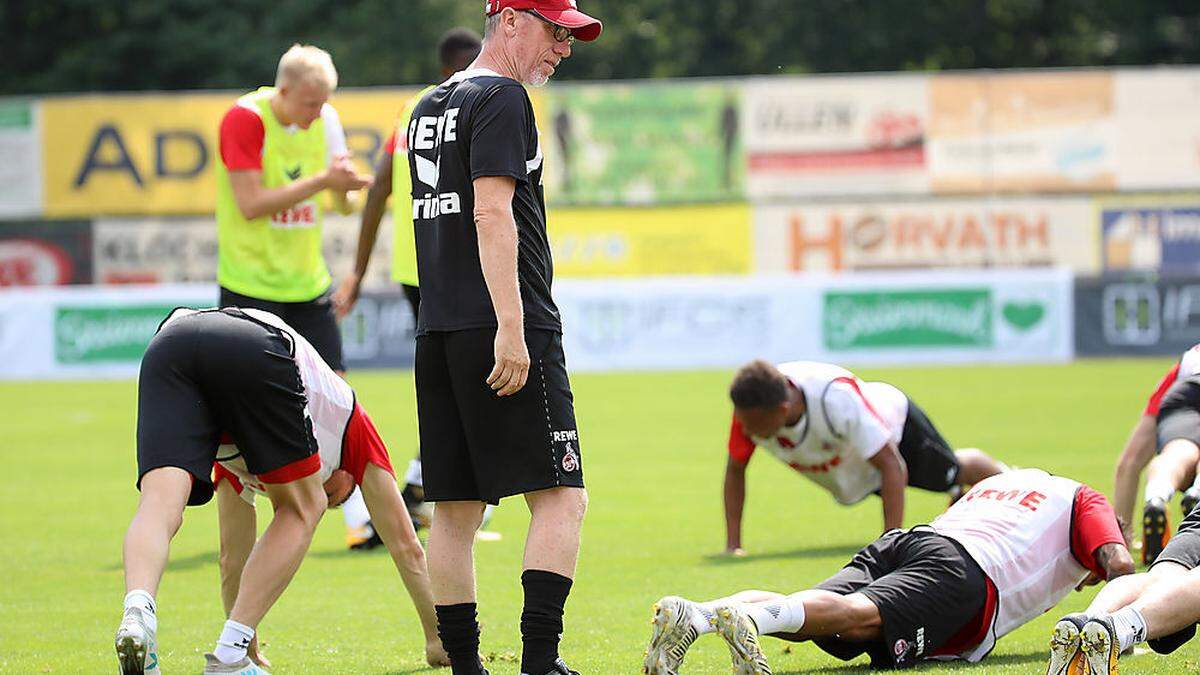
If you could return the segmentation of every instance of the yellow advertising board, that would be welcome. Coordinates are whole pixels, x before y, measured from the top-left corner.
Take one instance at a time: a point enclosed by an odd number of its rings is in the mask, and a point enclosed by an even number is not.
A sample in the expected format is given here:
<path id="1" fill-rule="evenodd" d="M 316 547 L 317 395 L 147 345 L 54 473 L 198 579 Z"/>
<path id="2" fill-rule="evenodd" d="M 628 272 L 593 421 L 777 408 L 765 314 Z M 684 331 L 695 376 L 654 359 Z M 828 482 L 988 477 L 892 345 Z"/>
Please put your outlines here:
<path id="1" fill-rule="evenodd" d="M 662 208 L 554 208 L 547 217 L 557 277 L 581 277 L 716 274 L 745 274 L 750 271 L 752 240 L 751 210 L 746 204 L 729 204 Z"/>
<path id="2" fill-rule="evenodd" d="M 219 161 L 217 134 L 221 118 L 238 96 L 237 92 L 75 96 L 42 99 L 41 106 L 45 215 L 51 217 L 139 214 L 167 215 L 212 213 L 215 201 L 215 178 L 213 162 Z M 416 89 L 387 88 L 338 91 L 331 100 L 346 130 L 349 147 L 365 171 L 373 164 L 392 130 L 396 113 Z"/>

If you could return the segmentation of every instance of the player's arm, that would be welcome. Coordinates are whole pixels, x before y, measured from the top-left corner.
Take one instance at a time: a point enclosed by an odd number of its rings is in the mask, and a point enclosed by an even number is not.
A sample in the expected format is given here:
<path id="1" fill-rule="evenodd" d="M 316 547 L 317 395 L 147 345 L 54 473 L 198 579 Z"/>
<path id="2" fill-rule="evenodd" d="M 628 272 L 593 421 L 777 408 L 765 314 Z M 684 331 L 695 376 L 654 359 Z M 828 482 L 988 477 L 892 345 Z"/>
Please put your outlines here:
<path id="1" fill-rule="evenodd" d="M 449 658 L 443 648 L 437 632 L 437 622 L 424 552 L 416 534 L 393 475 L 375 464 L 366 464 L 361 487 L 364 500 L 371 517 L 372 524 L 388 549 L 422 623 L 426 645 L 426 659 L 431 666 L 450 666 Z"/>
<path id="2" fill-rule="evenodd" d="M 1124 542 L 1120 526 L 1112 507 L 1106 497 L 1088 486 L 1082 484 L 1076 492 L 1072 509 L 1071 536 L 1070 546 L 1073 556 L 1090 574 L 1077 586 L 1077 590 L 1100 581 L 1110 581 L 1118 577 L 1134 573 L 1134 563 Z"/>
<path id="3" fill-rule="evenodd" d="M 746 491 L 746 470 L 747 464 L 729 456 L 727 463 L 724 482 L 724 503 L 726 526 L 726 542 L 725 549 L 726 553 L 737 555 L 742 554 L 742 520 Z"/>
<path id="4" fill-rule="evenodd" d="M 322 109 L 321 117 L 324 122 L 327 149 L 331 166 L 341 159 L 350 157 L 344 129 L 335 108 L 327 103 Z M 353 212 L 353 206 L 348 197 L 348 190 L 337 187 L 331 187 L 330 192 L 333 208 L 338 214 L 347 215 Z"/>
<path id="5" fill-rule="evenodd" d="M 1141 474 L 1154 456 L 1156 447 L 1156 418 L 1150 415 L 1143 415 L 1135 425 L 1125 445 L 1117 464 L 1115 475 L 1115 510 L 1126 525 L 1123 532 L 1127 544 L 1132 543 L 1133 533 L 1131 529 Z"/>
<path id="6" fill-rule="evenodd" d="M 378 230 L 392 189 L 393 154 L 384 152 L 375 166 L 375 180 L 368 191 L 367 197 L 362 212 L 354 268 L 339 286 L 333 298 L 334 307 L 338 318 L 342 318 L 352 310 L 358 298 L 362 280 L 366 274 L 373 249 L 377 239 Z M 403 227 L 404 223 L 396 223 L 394 227 Z"/>
<path id="7" fill-rule="evenodd" d="M 501 396 L 513 395 L 524 386 L 527 378 L 530 361 L 524 338 L 523 309 L 517 273 L 517 234 L 512 202 L 515 191 L 515 179 L 505 176 L 482 176 L 473 180 L 475 201 L 474 218 L 477 230 L 479 253 L 482 271 L 498 322 L 498 329 L 495 342 L 495 365 L 486 382 Z"/>
<path id="8" fill-rule="evenodd" d="M 888 441 L 881 449 L 868 459 L 869 463 L 880 471 L 881 477 L 880 495 L 882 502 L 884 526 L 884 531 L 902 527 L 905 507 L 905 489 L 908 478 L 907 467 L 895 444 Z"/>

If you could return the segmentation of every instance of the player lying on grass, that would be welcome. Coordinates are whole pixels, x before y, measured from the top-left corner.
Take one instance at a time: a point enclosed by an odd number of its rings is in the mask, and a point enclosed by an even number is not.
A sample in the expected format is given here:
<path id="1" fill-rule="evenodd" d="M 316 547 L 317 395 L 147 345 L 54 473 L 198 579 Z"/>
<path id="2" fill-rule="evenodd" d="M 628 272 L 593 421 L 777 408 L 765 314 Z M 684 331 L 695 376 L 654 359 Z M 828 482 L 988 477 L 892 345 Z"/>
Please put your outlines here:
<path id="1" fill-rule="evenodd" d="M 323 478 L 322 454 L 340 453 L 344 436 L 357 438 L 347 474 L 366 462 L 382 460 L 366 446 L 373 433 L 348 384 L 330 369 L 306 340 L 272 314 L 250 309 L 227 308 L 220 310 L 176 310 L 166 319 L 144 354 L 139 378 L 137 436 L 139 505 L 125 538 L 124 557 L 126 588 L 125 609 L 115 643 L 121 673 L 158 673 L 156 594 L 167 560 L 170 541 L 181 525 L 185 506 L 206 504 L 213 496 L 213 464 L 217 461 L 243 469 L 245 478 L 269 497 L 275 513 L 258 542 L 252 542 L 253 525 L 240 531 L 227 521 L 222 529 L 222 556 L 240 556 L 238 563 L 222 559 L 222 572 L 237 570 L 236 582 L 228 574 L 223 580 L 228 618 L 212 654 L 206 654 L 205 673 L 262 673 L 248 656 L 257 626 L 294 576 L 328 503 Z M 429 623 L 430 590 L 411 553 L 401 559 L 425 623 Z M 222 434 L 227 433 L 237 447 L 218 455 Z M 382 475 L 364 469 L 365 482 L 377 488 Z M 329 486 L 344 499 L 346 475 Z M 239 516 L 227 498 L 223 510 Z M 239 524 L 244 525 L 249 514 L 242 511 Z M 232 480 L 222 490 L 233 493 Z"/>
<path id="2" fill-rule="evenodd" d="M 1056 626 L 1051 640 L 1050 675 L 1071 674 L 1109 675 L 1118 671 L 1118 655 L 1145 640 L 1156 653 L 1169 654 L 1190 640 L 1195 634 L 1200 615 L 1200 537 L 1200 508 L 1185 516 L 1177 533 L 1159 554 L 1148 572 L 1122 578 L 1103 588 L 1085 612 L 1064 616 Z M 1193 453 L 1200 453 L 1200 375 L 1193 375 L 1174 384 L 1163 399 L 1157 425 L 1159 438 L 1165 448 L 1176 448 Z"/>
<path id="3" fill-rule="evenodd" d="M 982 481 L 929 525 L 890 531 L 863 549 L 839 572 L 814 588 L 789 595 L 753 590 L 707 602 L 695 602 L 669 595 L 653 605 L 653 630 L 643 670 L 654 675 L 677 673 L 689 647 L 699 635 L 716 631 L 728 643 L 737 674 L 771 673 L 758 639 L 763 634 L 790 641 L 812 640 L 823 650 L 846 661 L 867 653 L 873 668 L 903 667 L 924 659 L 962 659 L 977 663 L 993 649 L 996 640 L 1055 606 L 1071 589 L 1132 573 L 1133 565 L 1111 506 L 1103 496 L 1085 485 L 1031 468 L 1002 473 Z"/>
<path id="4" fill-rule="evenodd" d="M 848 371 L 832 364 L 802 361 L 774 365 L 758 359 L 740 368 L 729 389 L 734 409 L 724 487 L 727 553 L 741 553 L 742 517 L 746 491 L 746 467 L 756 447 L 762 447 L 801 474 L 829 491 L 841 505 L 855 504 L 875 492 L 882 498 L 884 531 L 902 526 L 906 485 L 939 492 L 957 491 L 1004 470 L 1005 466 L 978 449 L 953 450 L 916 403 L 891 384 L 861 381 Z"/>
<path id="5" fill-rule="evenodd" d="M 1114 502 L 1117 514 L 1131 524 L 1141 471 L 1146 468 L 1147 477 L 1143 510 L 1143 564 L 1152 563 L 1171 537 L 1167 506 L 1177 490 L 1183 491 L 1181 506 L 1184 517 L 1200 502 L 1200 477 L 1197 473 L 1200 455 L 1196 448 L 1180 445 L 1165 447 L 1157 443 L 1157 418 L 1163 398 L 1172 385 L 1190 376 L 1200 374 L 1200 344 L 1183 353 L 1179 362 L 1168 371 L 1156 388 L 1126 443 L 1116 469 Z M 1132 544 L 1132 531 L 1125 532 L 1127 544 Z"/>

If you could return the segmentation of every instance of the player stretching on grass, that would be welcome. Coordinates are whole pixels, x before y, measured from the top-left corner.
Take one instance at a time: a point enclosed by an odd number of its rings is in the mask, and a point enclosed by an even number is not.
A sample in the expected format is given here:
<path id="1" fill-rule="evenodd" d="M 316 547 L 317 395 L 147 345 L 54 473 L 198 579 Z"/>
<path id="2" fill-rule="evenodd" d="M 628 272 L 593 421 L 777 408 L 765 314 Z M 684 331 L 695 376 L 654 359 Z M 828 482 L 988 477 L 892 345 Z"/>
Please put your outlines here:
<path id="1" fill-rule="evenodd" d="M 1063 616 L 1054 629 L 1048 674 L 1093 675 L 1110 675 L 1118 672 L 1118 655 L 1145 641 L 1157 653 L 1170 654 L 1195 636 L 1200 613 L 1200 510 L 1194 508 L 1182 521 L 1178 532 L 1159 554 L 1148 572 L 1122 578 L 1102 589 L 1085 612 Z M 1200 375 L 1192 375 L 1174 384 L 1162 400 L 1157 420 L 1158 436 L 1164 448 L 1193 454 L 1200 453 Z"/>
<path id="2" fill-rule="evenodd" d="M 727 539 L 726 553 L 741 554 L 742 517 L 745 498 L 746 467 L 756 447 L 763 447 L 783 462 L 829 491 L 840 504 L 855 504 L 875 492 L 882 498 L 884 531 L 903 525 L 905 485 L 939 492 L 956 491 L 1005 470 L 1005 466 L 976 448 L 953 450 L 915 402 L 891 384 L 861 381 L 848 371 L 832 364 L 802 361 L 774 365 L 758 359 L 740 368 L 730 386 L 730 396 L 734 405 L 734 417 L 730 433 L 724 489 Z"/>
<path id="3" fill-rule="evenodd" d="M 728 644 L 736 672 L 743 675 L 772 672 L 758 641 L 761 634 L 791 641 L 813 640 L 819 648 L 845 661 L 869 654 L 873 669 L 903 667 L 924 659 L 962 659 L 977 663 L 991 651 L 998 639 L 1052 608 L 1072 589 L 1131 573 L 1133 566 L 1111 506 L 1103 496 L 1085 485 L 1032 468 L 1006 472 L 982 481 L 929 525 L 890 531 L 860 551 L 841 571 L 812 589 L 788 595 L 752 590 L 702 603 L 668 595 L 654 605 L 652 634 L 643 671 L 656 675 L 677 673 L 690 645 L 700 635 L 717 631 Z"/>
<path id="4" fill-rule="evenodd" d="M 255 628 L 297 571 L 328 500 L 322 479 L 334 476 L 328 487 L 341 500 L 359 477 L 374 497 L 394 545 L 394 556 L 426 627 L 428 659 L 444 663 L 444 657 L 431 641 L 431 597 L 415 537 L 404 516 L 394 482 L 389 496 L 386 452 L 347 384 L 326 365 L 312 346 L 273 314 L 250 309 L 229 308 L 221 310 L 175 310 L 152 340 L 142 361 L 138 394 L 138 485 L 143 494 L 125 540 L 124 556 L 126 587 L 125 612 L 115 639 L 121 673 L 158 672 L 155 595 L 167 560 L 169 543 L 182 522 L 184 507 L 209 502 L 213 493 L 213 462 L 222 461 L 218 476 L 241 478 L 221 482 L 222 588 L 228 619 L 212 654 L 206 655 L 205 673 L 261 673 L 247 652 L 256 653 Z M 254 512 L 234 497 L 235 487 L 244 483 L 269 496 L 275 515 L 260 539 L 254 543 Z M 221 434 L 228 434 L 233 444 L 221 447 Z"/>
<path id="5" fill-rule="evenodd" d="M 1152 564 L 1171 537 L 1167 507 L 1177 490 L 1184 491 L 1181 501 L 1182 515 L 1188 515 L 1200 501 L 1200 475 L 1196 474 L 1200 461 L 1200 453 L 1194 446 L 1176 445 L 1168 448 L 1157 444 L 1156 419 L 1163 398 L 1172 385 L 1183 379 L 1200 373 L 1200 344 L 1183 353 L 1179 362 L 1168 371 L 1154 391 L 1128 440 L 1117 465 L 1115 483 L 1115 509 L 1127 524 L 1131 524 L 1141 471 L 1145 468 L 1147 477 L 1143 510 L 1143 538 L 1142 559 L 1144 564 Z M 1126 530 L 1126 543 L 1132 543 L 1132 533 Z"/>

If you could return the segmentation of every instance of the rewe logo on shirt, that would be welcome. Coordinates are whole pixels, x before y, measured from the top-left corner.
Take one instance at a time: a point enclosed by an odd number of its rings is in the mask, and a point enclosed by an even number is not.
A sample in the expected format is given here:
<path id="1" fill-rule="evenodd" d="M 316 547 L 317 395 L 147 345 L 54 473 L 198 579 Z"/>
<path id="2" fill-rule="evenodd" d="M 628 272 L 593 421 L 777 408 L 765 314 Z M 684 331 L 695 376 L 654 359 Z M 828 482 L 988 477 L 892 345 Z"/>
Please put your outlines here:
<path id="1" fill-rule="evenodd" d="M 280 211 L 271 215 L 271 226 L 278 228 L 299 228 L 316 226 L 316 205 L 311 202 L 303 202 L 292 207 Z"/>
<path id="2" fill-rule="evenodd" d="M 427 116 L 413 119 L 410 123 L 408 131 L 408 145 L 412 154 L 416 180 L 434 190 L 413 199 L 413 220 L 431 220 L 442 214 L 456 214 L 462 212 L 460 196 L 455 192 L 438 193 L 440 174 L 440 147 L 443 142 L 453 142 L 457 140 L 457 119 L 460 108 L 452 108 L 439 117 Z M 417 151 L 437 150 L 436 160 L 428 159 Z"/>

